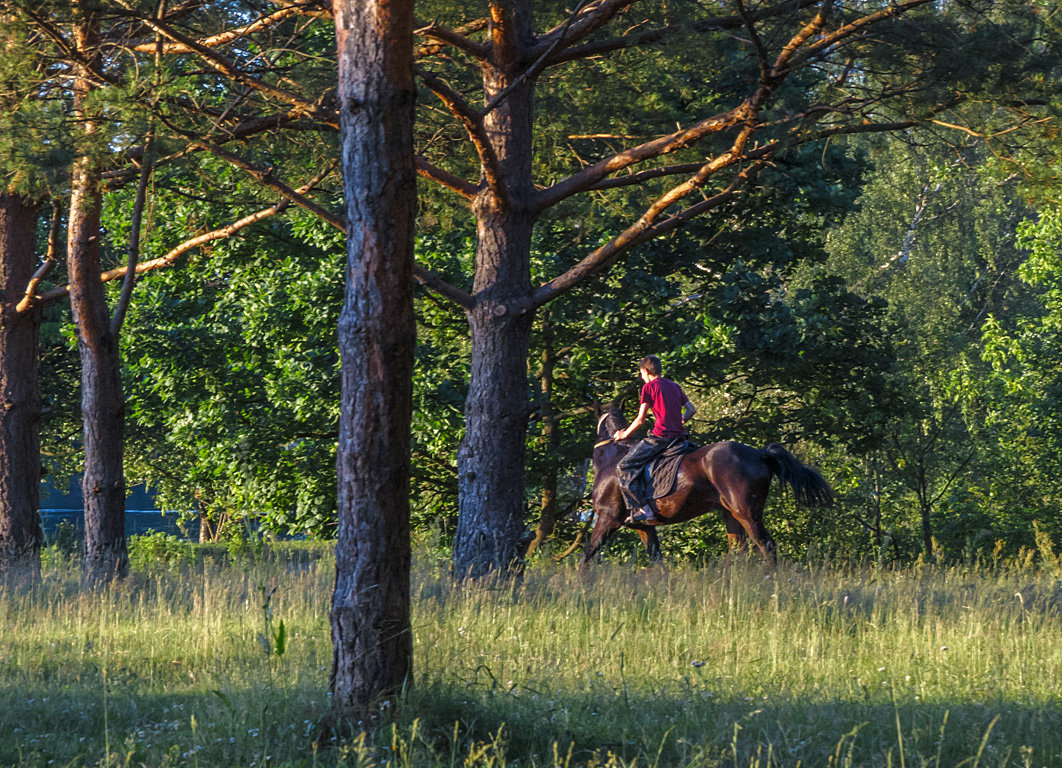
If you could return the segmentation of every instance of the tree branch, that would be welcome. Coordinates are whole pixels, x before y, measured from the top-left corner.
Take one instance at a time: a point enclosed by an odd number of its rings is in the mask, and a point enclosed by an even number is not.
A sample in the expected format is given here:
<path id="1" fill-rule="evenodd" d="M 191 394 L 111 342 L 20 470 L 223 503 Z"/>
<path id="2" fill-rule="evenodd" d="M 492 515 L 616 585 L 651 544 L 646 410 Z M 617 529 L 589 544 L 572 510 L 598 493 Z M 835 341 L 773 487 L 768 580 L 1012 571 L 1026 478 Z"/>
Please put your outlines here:
<path id="1" fill-rule="evenodd" d="M 230 237 L 246 227 L 267 219 L 282 212 L 291 205 L 290 201 L 285 200 L 270 207 L 259 211 L 219 229 L 208 232 L 185 241 L 163 256 L 153 260 L 138 263 L 134 271 L 139 274 L 170 266 L 183 254 L 209 242 Z M 43 303 L 68 295 L 70 291 L 70 284 L 54 288 L 41 295 L 38 300 Z M 125 277 L 129 267 L 124 266 L 100 273 L 102 283 Z"/>
<path id="2" fill-rule="evenodd" d="M 305 192 L 294 190 L 274 177 L 271 169 L 263 170 L 240 157 L 212 145 L 202 144 L 205 149 L 247 173 L 258 182 L 308 211 L 345 234 L 348 230 L 345 219 L 317 204 L 305 196 Z M 414 276 L 419 282 L 440 295 L 467 309 L 472 307 L 474 302 L 469 294 L 447 283 L 426 268 L 414 264 Z M 327 169 L 329 173 L 338 161 L 333 161 Z"/>
<path id="3" fill-rule="evenodd" d="M 705 119 L 688 128 L 676 131 L 603 159 L 592 165 L 536 194 L 536 210 L 540 212 L 571 196 L 593 187 L 609 175 L 641 162 L 683 149 L 707 135 L 721 132 L 740 123 L 743 117 L 739 107 Z"/>
<path id="4" fill-rule="evenodd" d="M 151 138 L 149 136 L 144 160 L 133 206 L 128 246 L 128 256 L 121 293 L 110 323 L 111 334 L 117 337 L 127 313 L 135 283 L 136 267 L 139 259 L 141 226 L 148 184 L 153 168 L 150 155 Z"/>
<path id="5" fill-rule="evenodd" d="M 312 201 L 301 192 L 293 188 L 276 178 L 271 168 L 263 170 L 246 160 L 213 144 L 206 142 L 197 142 L 196 145 L 245 172 L 261 185 L 278 193 L 283 197 L 305 209 L 344 232 L 346 228 L 343 218 Z M 339 161 L 334 159 L 327 169 L 329 174 Z"/>
<path id="6" fill-rule="evenodd" d="M 306 13 L 317 6 L 315 1 L 289 4 L 277 3 L 282 6 L 277 10 L 265 15 L 246 25 L 207 37 L 197 41 L 198 46 L 205 48 L 214 48 L 230 43 L 278 23 L 293 15 L 308 15 L 324 19 L 329 15 L 322 10 Z M 197 52 L 195 48 L 179 42 L 171 42 L 163 45 L 162 54 L 183 54 Z M 155 52 L 155 41 L 133 45 L 132 50 L 138 52 Z"/>
<path id="7" fill-rule="evenodd" d="M 49 232 L 46 258 L 34 273 L 27 285 L 24 296 L 16 307 L 16 313 L 24 313 L 40 303 L 36 293 L 37 288 L 42 280 L 54 267 L 57 262 L 57 257 L 59 245 L 59 237 L 61 229 L 62 205 L 58 197 L 53 196 L 51 201 L 52 205 L 52 214 Z"/>
<path id="8" fill-rule="evenodd" d="M 792 37 L 779 54 L 765 79 L 771 81 L 778 81 L 784 78 L 786 73 L 786 66 L 808 39 L 820 31 L 824 26 L 833 6 L 832 0 L 825 0 L 819 10 L 810 22 L 803 27 L 797 34 Z M 917 0 L 918 3 L 926 0 Z"/>
<path id="9" fill-rule="evenodd" d="M 693 218 L 734 199 L 743 185 L 774 157 L 771 152 L 739 172 L 725 189 L 678 213 L 659 221 L 665 209 L 699 186 L 691 180 L 665 193 L 635 223 L 604 245 L 595 250 L 566 272 L 541 286 L 532 293 L 531 308 L 539 307 L 597 274 L 611 267 L 619 257 L 639 244 L 679 228 Z M 706 177 L 717 172 L 724 166 L 733 164 L 744 158 L 727 152 L 704 166 L 698 176 Z"/>
<path id="10" fill-rule="evenodd" d="M 579 46 L 565 48 L 547 59 L 547 67 L 626 49 L 639 47 L 659 42 L 673 36 L 689 33 L 691 29 L 697 33 L 704 33 L 738 29 L 744 26 L 746 22 L 739 13 L 734 15 L 709 18 L 685 24 L 670 25 L 633 34 L 620 36 L 594 42 Z M 775 17 L 796 11 L 808 6 L 815 5 L 820 0 L 788 0 L 766 9 L 748 14 L 748 20 L 757 21 Z"/>
<path id="11" fill-rule="evenodd" d="M 483 18 L 454 31 L 441 26 L 435 22 L 430 23 L 416 22 L 418 28 L 414 29 L 414 35 L 418 35 L 435 40 L 445 45 L 454 47 L 471 55 L 478 60 L 484 60 L 489 52 L 489 48 L 486 44 L 474 42 L 467 37 L 467 33 L 480 31 L 486 28 L 489 20 Z M 415 53 L 415 58 L 428 56 L 438 52 L 440 45 L 427 45 L 419 47 Z"/>
<path id="12" fill-rule="evenodd" d="M 739 13 L 751 38 L 756 54 L 762 79 L 768 76 L 769 71 L 767 50 L 755 27 L 755 21 L 750 17 L 743 0 L 736 0 Z"/>
<path id="13" fill-rule="evenodd" d="M 134 273 L 139 274 L 170 266 L 183 254 L 209 242 L 230 237 L 247 227 L 281 213 L 291 205 L 292 201 L 286 199 L 274 205 L 251 214 L 223 227 L 197 236 L 183 242 L 159 258 L 149 261 L 135 264 Z M 296 195 L 303 196 L 313 189 L 332 172 L 338 161 L 332 162 L 307 184 L 292 192 Z M 37 298 L 42 303 L 68 295 L 71 287 L 66 285 L 54 288 Z M 101 273 L 101 281 L 105 282 L 125 277 L 129 271 L 129 265 Z"/>
<path id="14" fill-rule="evenodd" d="M 853 36 L 867 27 L 889 18 L 903 14 L 915 8 L 933 2 L 933 0 L 907 0 L 892 5 L 881 11 L 860 18 L 846 24 L 827 34 L 821 36 L 805 49 L 801 56 L 793 56 L 791 63 L 786 64 L 789 71 L 811 57 L 823 51 L 827 51 L 841 41 Z"/>
<path id="15" fill-rule="evenodd" d="M 294 107 L 303 114 L 316 117 L 321 111 L 322 102 L 314 103 L 288 90 L 265 82 L 244 72 L 230 59 L 164 24 L 150 19 L 142 18 L 143 23 L 156 32 L 170 40 L 183 45 L 196 54 L 212 69 L 237 82 L 243 83 L 257 91 L 274 97 Z"/>
<path id="16" fill-rule="evenodd" d="M 561 44 L 569 46 L 582 40 L 606 24 L 619 13 L 633 5 L 633 0 L 596 0 L 575 9 L 569 20 L 540 36 L 531 55 L 537 58 L 541 55 L 549 55 Z"/>
<path id="17" fill-rule="evenodd" d="M 436 75 L 418 67 L 416 72 L 435 95 L 441 100 L 464 127 L 480 159 L 483 173 L 489 188 L 501 206 L 509 206 L 509 194 L 502 179 L 497 155 L 486 134 L 481 115 Z"/>
<path id="18" fill-rule="evenodd" d="M 460 177 L 450 173 L 430 163 L 421 156 L 417 156 L 414 161 L 418 174 L 435 182 L 457 193 L 470 202 L 474 199 L 479 190 L 477 186 Z"/>

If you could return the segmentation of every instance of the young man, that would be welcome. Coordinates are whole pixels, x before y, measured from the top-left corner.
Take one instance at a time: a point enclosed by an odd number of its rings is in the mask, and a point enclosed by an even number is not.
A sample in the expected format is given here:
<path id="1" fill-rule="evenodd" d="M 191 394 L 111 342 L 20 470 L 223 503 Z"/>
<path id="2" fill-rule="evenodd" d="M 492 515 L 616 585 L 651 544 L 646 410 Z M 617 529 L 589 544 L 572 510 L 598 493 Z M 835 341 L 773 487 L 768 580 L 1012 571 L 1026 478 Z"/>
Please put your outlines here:
<path id="1" fill-rule="evenodd" d="M 650 433 L 621 460 L 617 467 L 622 492 L 631 513 L 627 519 L 626 523 L 641 523 L 655 521 L 655 515 L 647 501 L 639 499 L 629 486 L 648 461 L 665 448 L 673 439 L 687 435 L 685 425 L 697 411 L 679 385 L 661 376 L 661 361 L 656 355 L 650 355 L 639 361 L 639 373 L 644 383 L 641 391 L 639 412 L 634 421 L 624 430 L 617 430 L 613 436 L 616 440 L 623 440 L 633 433 L 645 422 L 648 410 L 652 409 L 655 423 Z"/>

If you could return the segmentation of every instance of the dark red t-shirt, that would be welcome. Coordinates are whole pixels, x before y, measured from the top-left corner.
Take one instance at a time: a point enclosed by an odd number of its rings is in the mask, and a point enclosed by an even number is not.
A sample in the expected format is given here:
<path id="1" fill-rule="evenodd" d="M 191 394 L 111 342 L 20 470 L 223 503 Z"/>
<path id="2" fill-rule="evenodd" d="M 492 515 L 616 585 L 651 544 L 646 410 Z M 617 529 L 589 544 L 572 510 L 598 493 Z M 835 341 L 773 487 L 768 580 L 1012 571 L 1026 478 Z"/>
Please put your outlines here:
<path id="1" fill-rule="evenodd" d="M 679 385 L 670 380 L 660 377 L 644 384 L 641 392 L 640 403 L 649 403 L 656 421 L 651 434 L 665 438 L 678 437 L 686 434 L 682 421 L 682 407 L 688 399 Z"/>

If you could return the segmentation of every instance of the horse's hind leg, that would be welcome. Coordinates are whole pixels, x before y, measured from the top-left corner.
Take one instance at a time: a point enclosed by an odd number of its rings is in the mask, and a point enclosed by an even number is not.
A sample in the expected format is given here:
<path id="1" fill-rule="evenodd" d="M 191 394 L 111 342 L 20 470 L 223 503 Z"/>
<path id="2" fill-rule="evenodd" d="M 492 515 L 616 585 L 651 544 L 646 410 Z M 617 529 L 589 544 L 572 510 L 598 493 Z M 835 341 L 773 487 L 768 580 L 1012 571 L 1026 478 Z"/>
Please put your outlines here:
<path id="1" fill-rule="evenodd" d="M 749 488 L 749 492 L 729 509 L 735 519 L 757 546 L 767 561 L 772 565 L 776 564 L 776 544 L 763 523 L 763 511 L 766 500 L 766 493 L 759 493 Z M 728 535 L 731 530 L 728 520 Z"/>
<path id="2" fill-rule="evenodd" d="M 748 553 L 748 536 L 744 528 L 730 512 L 724 510 L 723 514 L 728 540 L 728 559 L 736 552 L 743 555 Z"/>

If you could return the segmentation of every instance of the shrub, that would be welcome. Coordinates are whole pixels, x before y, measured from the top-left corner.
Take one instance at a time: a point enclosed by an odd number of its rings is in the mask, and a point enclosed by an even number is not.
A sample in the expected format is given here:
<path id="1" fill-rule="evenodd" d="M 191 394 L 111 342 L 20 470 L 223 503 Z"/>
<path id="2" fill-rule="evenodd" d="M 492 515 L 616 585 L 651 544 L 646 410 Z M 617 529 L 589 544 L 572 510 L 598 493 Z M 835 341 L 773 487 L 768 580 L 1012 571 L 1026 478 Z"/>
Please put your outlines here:
<path id="1" fill-rule="evenodd" d="M 128 548 L 130 567 L 135 570 L 151 570 L 157 568 L 175 568 L 193 563 L 195 559 L 195 548 L 191 542 L 183 540 L 172 534 L 150 530 L 146 533 L 129 537 Z"/>

